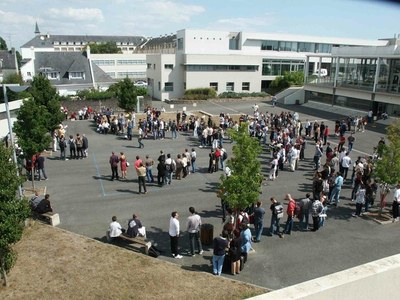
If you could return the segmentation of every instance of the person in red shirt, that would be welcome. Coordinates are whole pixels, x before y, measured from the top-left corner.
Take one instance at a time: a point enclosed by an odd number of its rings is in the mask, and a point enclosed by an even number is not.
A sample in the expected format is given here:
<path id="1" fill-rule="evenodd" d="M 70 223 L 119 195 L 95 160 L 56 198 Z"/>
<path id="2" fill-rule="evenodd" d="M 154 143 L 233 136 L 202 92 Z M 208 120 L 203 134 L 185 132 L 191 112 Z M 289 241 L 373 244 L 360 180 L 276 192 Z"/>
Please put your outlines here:
<path id="1" fill-rule="evenodd" d="M 287 194 L 285 198 L 285 200 L 289 200 L 288 206 L 287 209 L 287 220 L 284 231 L 282 232 L 285 234 L 291 234 L 291 232 L 293 225 L 293 220 L 295 213 L 296 206 L 296 202 L 292 197 L 290 194 Z"/>
<path id="2" fill-rule="evenodd" d="M 340 152 L 342 148 L 343 148 L 346 141 L 346 137 L 345 139 L 344 135 L 340 136 L 340 137 L 338 145 L 338 151 Z"/>
<path id="3" fill-rule="evenodd" d="M 327 143 L 327 139 L 329 135 L 329 129 L 327 125 L 326 124 L 323 134 L 323 138 L 324 142 L 323 145 L 326 145 Z"/>

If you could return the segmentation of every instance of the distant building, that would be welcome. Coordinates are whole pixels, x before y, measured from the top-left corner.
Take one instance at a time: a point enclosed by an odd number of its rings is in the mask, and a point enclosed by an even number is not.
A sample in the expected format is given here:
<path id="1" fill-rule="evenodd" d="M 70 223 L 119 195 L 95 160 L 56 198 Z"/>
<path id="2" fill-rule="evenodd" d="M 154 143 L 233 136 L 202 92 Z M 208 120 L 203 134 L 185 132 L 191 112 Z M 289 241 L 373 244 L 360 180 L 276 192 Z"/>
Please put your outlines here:
<path id="1" fill-rule="evenodd" d="M 198 30 L 183 29 L 177 32 L 175 41 L 167 43 L 158 37 L 158 46 L 151 40 L 136 50 L 147 53 L 147 72 L 149 93 L 152 97 L 163 100 L 182 97 L 186 89 L 210 87 L 215 89 L 218 94 L 228 91 L 239 92 L 256 92 L 265 91 L 276 77 L 282 75 L 286 72 L 304 71 L 307 55 L 318 53 L 330 54 L 332 50 L 344 46 L 372 46 L 385 45 L 384 41 L 371 41 L 347 39 L 278 34 Z M 316 72 L 320 67 L 327 69 L 331 62 L 329 58 L 322 57 L 322 61 L 318 58 L 309 58 L 308 67 L 311 73 Z M 171 51 L 164 51 L 168 48 L 162 46 L 168 46 Z M 170 47 L 170 43 L 174 43 L 174 48 Z"/>
<path id="2" fill-rule="evenodd" d="M 334 105 L 356 108 L 367 111 L 372 110 L 374 114 L 379 117 L 384 112 L 390 115 L 400 115 L 400 38 L 396 38 L 381 40 L 384 45 L 372 47 L 346 47 L 334 48 L 331 54 L 308 54 L 305 73 L 306 74 L 304 90 L 305 90 L 305 101 L 309 100 L 322 102 Z M 310 76 L 314 67 L 308 62 L 316 60 L 329 60 L 329 64 L 325 65 L 328 71 L 328 76 L 322 77 Z"/>
<path id="3" fill-rule="evenodd" d="M 18 65 L 17 61 L 16 52 L 14 48 L 13 47 L 10 51 L 4 50 L 0 50 L 0 83 L 9 75 L 13 74 L 17 74 L 19 73 L 18 69 Z"/>

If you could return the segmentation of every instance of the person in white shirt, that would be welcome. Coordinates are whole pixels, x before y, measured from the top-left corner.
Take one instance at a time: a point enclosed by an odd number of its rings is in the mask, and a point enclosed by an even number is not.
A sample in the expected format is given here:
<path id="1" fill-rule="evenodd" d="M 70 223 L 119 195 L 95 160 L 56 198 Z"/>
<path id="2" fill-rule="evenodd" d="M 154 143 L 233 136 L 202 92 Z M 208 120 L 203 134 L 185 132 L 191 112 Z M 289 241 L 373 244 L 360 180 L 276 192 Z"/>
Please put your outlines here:
<path id="1" fill-rule="evenodd" d="M 353 164 L 352 163 L 351 159 L 349 155 L 349 152 L 346 152 L 345 156 L 343 158 L 341 163 L 343 176 L 344 180 L 346 180 L 348 172 L 349 167 Z"/>
<path id="2" fill-rule="evenodd" d="M 171 250 L 172 256 L 177 259 L 181 259 L 182 257 L 183 256 L 178 253 L 178 245 L 180 230 L 180 224 L 178 219 L 179 215 L 176 211 L 175 211 L 171 213 L 171 216 L 169 226 L 169 231 Z"/>
<path id="3" fill-rule="evenodd" d="M 120 223 L 117 222 L 117 218 L 118 217 L 114 216 L 112 217 L 112 221 L 109 226 L 109 232 L 108 230 L 109 237 L 113 240 L 121 235 L 125 231 L 120 224 Z"/>
<path id="4" fill-rule="evenodd" d="M 191 167 L 192 171 L 190 172 L 195 173 L 196 169 L 196 164 L 197 154 L 194 148 L 192 148 L 191 155 L 190 154 L 191 160 Z"/>

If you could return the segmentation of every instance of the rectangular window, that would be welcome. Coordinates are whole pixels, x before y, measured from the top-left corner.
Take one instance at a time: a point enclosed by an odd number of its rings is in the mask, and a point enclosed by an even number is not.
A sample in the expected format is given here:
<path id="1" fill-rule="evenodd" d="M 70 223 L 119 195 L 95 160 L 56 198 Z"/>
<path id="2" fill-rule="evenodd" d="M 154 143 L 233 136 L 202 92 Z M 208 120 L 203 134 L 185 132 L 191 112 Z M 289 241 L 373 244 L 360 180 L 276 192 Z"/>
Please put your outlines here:
<path id="1" fill-rule="evenodd" d="M 59 73 L 57 72 L 51 72 L 47 73 L 47 78 L 50 80 L 55 80 L 59 79 Z"/>
<path id="2" fill-rule="evenodd" d="M 160 92 L 161 88 L 161 84 L 159 80 L 158 85 L 158 89 Z"/>
<path id="3" fill-rule="evenodd" d="M 69 72 L 69 79 L 84 79 L 84 72 Z"/>
<path id="4" fill-rule="evenodd" d="M 250 91 L 250 82 L 242 82 L 242 91 Z"/>
<path id="5" fill-rule="evenodd" d="M 172 92 L 174 90 L 173 86 L 173 82 L 165 82 L 164 91 L 167 92 Z"/>
<path id="6" fill-rule="evenodd" d="M 278 41 L 263 41 L 261 46 L 261 50 L 279 51 L 277 50 L 279 50 L 278 45 Z"/>
<path id="7" fill-rule="evenodd" d="M 153 64 L 153 68 L 155 71 L 156 68 L 156 64 Z"/>
<path id="8" fill-rule="evenodd" d="M 152 64 L 151 63 L 147 63 L 147 69 L 151 69 Z"/>
<path id="9" fill-rule="evenodd" d="M 146 60 L 117 60 L 117 65 L 142 65 L 146 64 Z"/>
<path id="10" fill-rule="evenodd" d="M 232 91 L 233 93 L 234 89 L 234 82 L 227 82 L 226 85 L 226 91 Z"/>
<path id="11" fill-rule="evenodd" d="M 166 69 L 173 69 L 173 64 L 165 64 L 164 67 Z"/>
<path id="12" fill-rule="evenodd" d="M 179 50 L 183 50 L 183 38 L 179 38 L 177 41 L 177 49 Z"/>
<path id="13" fill-rule="evenodd" d="M 218 82 L 210 82 L 209 86 L 211 87 L 209 88 L 212 88 L 216 91 L 218 91 Z"/>
<path id="14" fill-rule="evenodd" d="M 113 66 L 115 65 L 115 61 L 113 60 L 92 60 L 93 63 L 99 66 Z"/>

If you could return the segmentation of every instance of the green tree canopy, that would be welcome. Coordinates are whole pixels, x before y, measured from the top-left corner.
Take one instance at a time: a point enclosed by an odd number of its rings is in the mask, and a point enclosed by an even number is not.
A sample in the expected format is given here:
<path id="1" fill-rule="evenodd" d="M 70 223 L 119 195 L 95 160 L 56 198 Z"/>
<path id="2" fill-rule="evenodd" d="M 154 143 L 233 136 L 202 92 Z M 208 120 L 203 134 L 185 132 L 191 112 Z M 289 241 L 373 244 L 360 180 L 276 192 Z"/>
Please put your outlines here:
<path id="1" fill-rule="evenodd" d="M 285 72 L 283 76 L 277 76 L 271 83 L 269 88 L 271 93 L 275 94 L 291 86 L 298 85 L 296 86 L 303 85 L 304 83 L 304 73 L 299 71 L 297 72 Z"/>
<path id="2" fill-rule="evenodd" d="M 397 184 L 400 180 L 400 120 L 396 121 L 386 128 L 387 134 L 388 142 L 382 148 L 382 157 L 375 163 L 374 177 L 382 183 L 386 183 L 392 185 Z"/>
<path id="3" fill-rule="evenodd" d="M 29 91 L 31 94 L 34 102 L 39 106 L 44 106 L 49 113 L 47 120 L 47 122 L 45 126 L 48 132 L 52 132 L 53 130 L 57 128 L 64 118 L 64 116 L 60 109 L 61 105 L 59 96 L 55 88 L 53 87 L 48 79 L 42 75 L 37 75 L 39 76 L 35 76 L 31 84 L 31 87 Z"/>
<path id="4" fill-rule="evenodd" d="M 5 41 L 1 36 L 0 38 L 0 50 L 8 50 L 7 45 Z"/>
<path id="5" fill-rule="evenodd" d="M 109 41 L 109 42 L 104 43 L 100 44 L 92 43 L 87 44 L 90 46 L 90 52 L 94 54 L 111 54 L 122 53 L 120 49 L 117 46 L 115 42 L 114 42 Z"/>
<path id="6" fill-rule="evenodd" d="M 147 90 L 143 88 L 139 88 L 133 85 L 132 79 L 126 78 L 121 81 L 110 86 L 108 90 L 113 92 L 118 100 L 119 106 L 127 111 L 131 111 L 136 108 L 137 96 L 143 96 L 147 94 Z"/>
<path id="7" fill-rule="evenodd" d="M 3 144 L 0 144 L 0 218 L 0 273 L 5 285 L 7 285 L 7 278 L 6 273 L 11 269 L 14 264 L 16 259 L 16 255 L 13 251 L 10 246 L 20 240 L 23 230 L 23 222 L 29 215 L 29 208 L 26 200 L 20 200 L 17 195 L 18 186 L 22 184 L 21 178 L 16 176 L 17 167 L 12 159 L 11 150 L 6 148 Z"/>
<path id="8" fill-rule="evenodd" d="M 23 102 L 18 112 L 16 124 L 14 122 L 14 130 L 18 138 L 18 142 L 22 149 L 27 159 L 31 159 L 34 154 L 41 152 L 47 148 L 52 140 L 48 130 L 48 119 L 51 118 L 51 114 L 44 105 L 37 104 L 34 99 L 31 98 Z"/>
<path id="9" fill-rule="evenodd" d="M 243 209 L 248 207 L 257 202 L 261 188 L 261 183 L 262 179 L 260 162 L 258 158 L 261 153 L 262 149 L 257 139 L 250 137 L 248 130 L 248 123 L 242 123 L 238 131 L 231 129 L 229 133 L 235 143 L 233 147 L 233 154 L 226 164 L 231 170 L 231 174 L 229 177 L 221 176 L 220 190 L 222 191 L 223 199 L 231 208 L 238 209 Z"/>
<path id="10" fill-rule="evenodd" d="M 27 91 L 23 91 L 18 93 L 14 92 L 9 89 L 7 89 L 7 97 L 9 102 L 16 100 L 27 98 L 31 96 L 29 92 Z M 4 78 L 3 83 L 8 84 L 16 84 L 23 85 L 23 80 L 21 75 L 16 73 L 12 74 L 9 74 Z M 0 88 L 0 103 L 4 103 L 4 101 L 3 88 Z"/>

